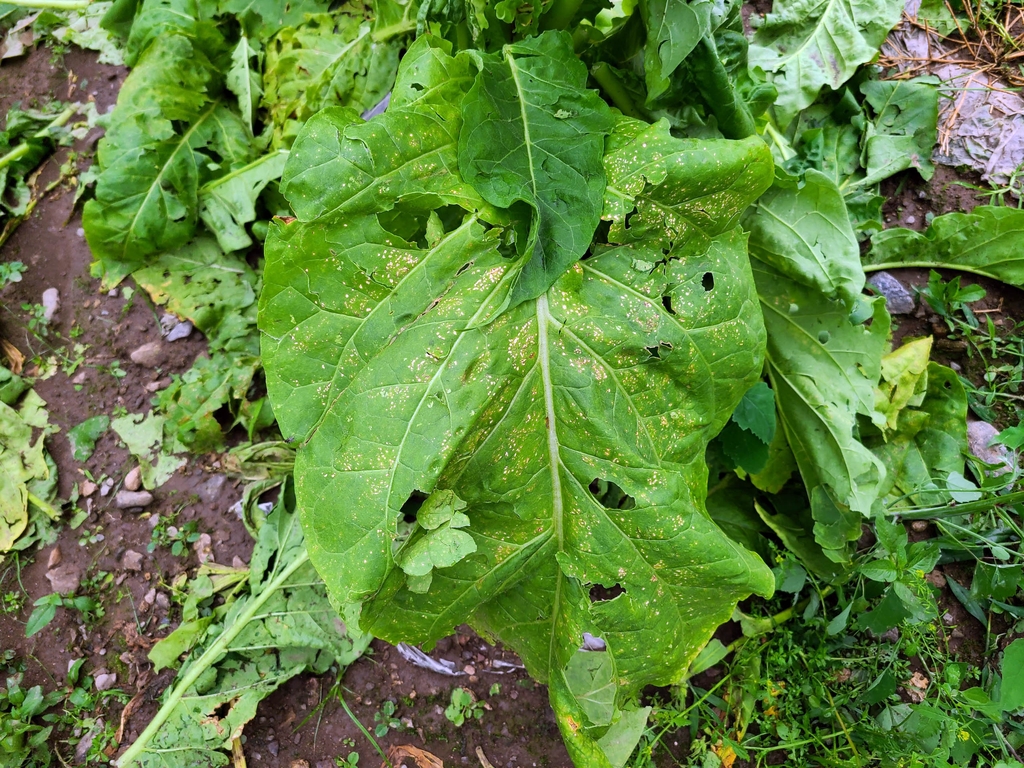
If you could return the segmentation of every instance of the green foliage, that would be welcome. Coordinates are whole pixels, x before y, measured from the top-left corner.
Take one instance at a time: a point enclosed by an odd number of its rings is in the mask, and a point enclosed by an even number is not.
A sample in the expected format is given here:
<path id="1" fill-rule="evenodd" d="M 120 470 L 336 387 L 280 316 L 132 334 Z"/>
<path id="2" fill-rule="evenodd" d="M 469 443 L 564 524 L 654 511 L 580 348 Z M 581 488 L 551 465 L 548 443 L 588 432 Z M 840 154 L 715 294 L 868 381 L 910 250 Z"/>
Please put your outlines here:
<path id="1" fill-rule="evenodd" d="M 371 638 L 357 631 L 350 610 L 344 622 L 338 619 L 308 559 L 290 488 L 286 485 L 273 512 L 263 520 L 257 519 L 256 541 L 248 570 L 209 566 L 186 586 L 182 625 L 152 648 L 149 656 L 159 667 L 176 665 L 179 656 L 186 654 L 173 685 L 165 692 L 160 710 L 143 733 L 118 760 L 118 765 L 163 765 L 166 749 L 175 749 L 183 758 L 209 765 L 228 765 L 231 736 L 254 716 L 258 703 L 290 678 L 305 671 L 322 673 L 335 664 L 343 666 L 358 658 Z"/>
<path id="2" fill-rule="evenodd" d="M 951 213 L 936 217 L 925 233 L 896 227 L 877 234 L 872 238 L 872 246 L 863 263 L 869 270 L 880 270 L 903 266 L 952 269 L 988 277 L 1017 286 L 1024 285 L 1024 262 L 1018 248 L 1024 227 L 1024 210 L 998 206 L 979 206 L 969 214 Z"/>
<path id="3" fill-rule="evenodd" d="M 482 703 L 478 701 L 471 690 L 459 687 L 452 690 L 449 704 L 444 711 L 445 717 L 457 727 L 461 727 L 467 720 L 482 719 L 484 711 Z"/>
<path id="4" fill-rule="evenodd" d="M 95 443 L 108 429 L 110 425 L 110 418 L 105 415 L 99 415 L 87 419 L 76 426 L 68 430 L 68 438 L 71 444 L 73 458 L 77 461 L 84 462 L 91 456 L 95 448 Z"/>
<path id="5" fill-rule="evenodd" d="M 903 8 L 897 0 L 793 0 L 789 2 L 776 2 L 755 34 L 750 50 L 750 66 L 765 73 L 779 91 L 774 110 L 784 128 L 799 111 L 811 105 L 824 87 L 836 90 L 856 72 L 857 67 L 874 59 L 884 38 L 899 19 Z"/>

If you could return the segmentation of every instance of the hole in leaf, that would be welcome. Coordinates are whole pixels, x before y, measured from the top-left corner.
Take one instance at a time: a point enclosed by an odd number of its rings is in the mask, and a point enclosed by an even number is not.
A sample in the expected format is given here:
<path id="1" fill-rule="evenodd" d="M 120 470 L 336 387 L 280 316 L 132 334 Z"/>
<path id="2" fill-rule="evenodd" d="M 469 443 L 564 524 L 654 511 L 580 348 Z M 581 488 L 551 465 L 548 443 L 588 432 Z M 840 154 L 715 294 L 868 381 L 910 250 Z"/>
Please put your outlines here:
<path id="1" fill-rule="evenodd" d="M 589 594 L 591 602 L 593 603 L 611 600 L 626 592 L 626 590 L 619 584 L 615 584 L 610 587 L 606 587 L 600 584 L 595 584 L 590 589 Z"/>
<path id="2" fill-rule="evenodd" d="M 827 344 L 830 339 L 830 333 L 825 330 L 821 330 L 818 335 L 818 340 L 822 345 Z"/>
<path id="3" fill-rule="evenodd" d="M 710 272 L 705 272 L 702 278 L 702 286 L 706 292 L 710 292 L 714 288 L 715 282 L 714 275 Z"/>
<path id="4" fill-rule="evenodd" d="M 467 271 L 473 264 L 472 260 L 463 265 L 455 273 L 457 277 Z"/>
<path id="5" fill-rule="evenodd" d="M 231 713 L 233 700 L 229 700 L 224 702 L 213 711 L 213 716 L 219 720 L 222 720 L 227 717 Z"/>
<path id="6" fill-rule="evenodd" d="M 672 301 L 671 296 L 666 294 L 662 298 L 662 302 L 664 307 L 670 314 L 675 315 L 676 313 L 672 306 Z"/>
<path id="7" fill-rule="evenodd" d="M 647 347 L 645 348 L 650 355 L 654 359 L 661 359 L 659 347 L 655 346 L 653 347 Z"/>
<path id="8" fill-rule="evenodd" d="M 598 243 L 605 244 L 609 242 L 609 237 L 611 224 L 611 220 L 602 220 L 598 225 L 594 235 L 594 241 Z"/>
<path id="9" fill-rule="evenodd" d="M 607 509 L 618 509 L 627 510 L 635 508 L 635 499 L 626 493 L 622 488 L 612 481 L 597 478 L 589 484 L 589 489 L 599 503 Z"/>
<path id="10" fill-rule="evenodd" d="M 404 522 L 408 523 L 412 523 L 416 522 L 417 514 L 423 503 L 427 499 L 427 495 L 417 490 L 415 490 L 401 507 L 401 512 Z"/>

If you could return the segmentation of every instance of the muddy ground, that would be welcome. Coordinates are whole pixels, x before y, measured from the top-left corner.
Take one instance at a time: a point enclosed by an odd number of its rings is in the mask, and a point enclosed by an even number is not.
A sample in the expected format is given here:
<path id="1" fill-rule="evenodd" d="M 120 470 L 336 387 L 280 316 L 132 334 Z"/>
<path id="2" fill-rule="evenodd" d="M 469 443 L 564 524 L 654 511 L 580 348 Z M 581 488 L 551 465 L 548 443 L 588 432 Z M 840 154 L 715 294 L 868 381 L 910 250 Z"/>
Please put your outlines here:
<path id="1" fill-rule="evenodd" d="M 113 500 L 133 462 L 111 431 L 102 437 L 88 462 L 74 461 L 66 431 L 91 416 L 116 412 L 144 413 L 169 375 L 187 371 L 206 346 L 199 333 L 166 345 L 166 362 L 155 369 L 132 363 L 129 353 L 147 342 L 160 341 L 159 314 L 138 290 L 129 301 L 121 291 L 105 294 L 89 274 L 90 254 L 82 234 L 80 211 L 73 209 L 74 188 L 66 181 L 45 197 L 0 251 L 0 261 L 22 260 L 28 268 L 23 280 L 0 292 L 0 335 L 26 355 L 26 373 L 33 374 L 31 359 L 55 356 L 62 364 L 75 343 L 86 345 L 83 364 L 70 374 L 60 371 L 37 381 L 35 389 L 47 402 L 51 420 L 62 429 L 47 442 L 59 469 L 59 495 L 67 499 L 89 477 L 114 481 L 104 496 L 98 488 L 77 503 L 90 514 L 77 529 L 64 528 L 55 545 L 0 567 L 0 593 L 23 590 L 28 595 L 19 611 L 0 616 L 0 649 L 12 649 L 26 662 L 26 684 L 59 687 L 70 662 L 85 657 L 87 670 L 113 672 L 127 699 L 142 693 L 142 705 L 127 719 L 122 747 L 140 733 L 174 673 L 152 674 L 146 650 L 177 625 L 180 610 L 169 600 L 169 583 L 198 564 L 194 551 L 175 558 L 163 547 L 147 552 L 154 525 L 196 523 L 198 532 L 209 533 L 216 562 L 247 561 L 253 545 L 240 519 L 228 509 L 241 497 L 239 482 L 223 474 L 216 455 L 191 457 L 141 513 L 116 509 Z M 344 671 L 340 686 L 355 715 L 371 729 L 383 701 L 394 701 L 404 728 L 378 739 L 383 746 L 410 744 L 430 751 L 450 765 L 479 765 L 478 746 L 495 767 L 571 766 L 551 713 L 545 688 L 535 684 L 521 671 L 500 675 L 488 669 L 494 659 L 514 661 L 512 654 L 491 646 L 467 630 L 441 641 L 433 655 L 454 661 L 463 676 L 445 677 L 408 664 L 394 649 L 377 640 L 368 654 Z M 337 680 L 331 676 L 295 678 L 266 700 L 245 732 L 245 756 L 252 766 L 331 766 L 335 757 L 359 751 L 363 766 L 381 763 L 371 746 L 334 699 L 323 705 Z M 0 110 L 16 102 L 94 99 L 103 113 L 114 103 L 124 70 L 97 64 L 93 54 L 73 50 L 57 61 L 42 47 L 21 60 L 5 61 L 0 69 Z M 932 181 L 924 184 L 912 172 L 886 183 L 887 223 L 922 228 L 927 214 L 968 209 L 981 201 L 977 194 L 953 183 L 962 177 L 941 168 Z M 23 635 L 33 600 L 53 591 L 48 573 L 79 581 L 79 592 L 101 596 L 106 614 L 92 626 L 81 625 L 76 614 L 59 609 L 55 621 L 29 641 Z M 443 715 L 452 688 L 466 685 L 488 706 L 481 720 L 456 729 Z M 47 338 L 28 330 L 22 304 L 37 304 L 48 287 L 59 290 L 61 303 Z M 39 178 L 39 189 L 60 177 L 60 168 L 74 151 L 78 169 L 88 168 L 99 130 L 48 160 Z M 988 282 L 990 306 L 1024 319 L 1020 292 Z M 930 319 L 908 317 L 906 332 L 926 330 Z M 107 720 L 118 723 L 122 705 L 108 698 Z M 968 627 L 971 623 L 954 599 L 942 601 Z M 59 741 L 54 746 L 69 763 L 75 750 Z M 917 285 L 928 278 L 919 271 L 899 275 Z M 119 379 L 109 371 L 114 360 L 127 375 Z"/>

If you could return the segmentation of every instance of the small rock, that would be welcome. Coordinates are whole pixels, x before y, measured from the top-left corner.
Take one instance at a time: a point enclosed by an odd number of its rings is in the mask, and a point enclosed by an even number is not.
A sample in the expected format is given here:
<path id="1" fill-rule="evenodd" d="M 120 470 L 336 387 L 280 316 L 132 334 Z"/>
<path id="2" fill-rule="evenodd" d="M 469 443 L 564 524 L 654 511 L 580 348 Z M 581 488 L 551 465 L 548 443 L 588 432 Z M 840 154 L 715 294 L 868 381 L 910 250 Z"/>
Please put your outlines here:
<path id="1" fill-rule="evenodd" d="M 155 381 L 146 384 L 145 389 L 149 392 L 153 393 L 167 388 L 172 383 L 172 379 L 169 377 L 165 377 Z"/>
<path id="2" fill-rule="evenodd" d="M 208 533 L 202 533 L 192 546 L 200 563 L 206 563 L 214 560 L 214 556 L 212 548 L 212 539 Z"/>
<path id="3" fill-rule="evenodd" d="M 915 532 L 923 532 L 927 530 L 928 526 L 928 522 L 924 520 L 916 520 L 911 523 L 911 529 Z"/>
<path id="4" fill-rule="evenodd" d="M 170 331 L 173 328 L 181 321 L 179 317 L 171 313 L 164 313 L 159 320 L 161 335 L 166 336 Z"/>
<path id="5" fill-rule="evenodd" d="M 949 366 L 953 371 L 958 373 L 962 371 L 962 367 L 958 363 L 954 361 L 950 361 Z"/>
<path id="6" fill-rule="evenodd" d="M 475 675 L 476 670 L 475 669 L 472 665 L 466 665 L 463 670 L 466 674 L 471 675 Z"/>
<path id="7" fill-rule="evenodd" d="M 136 572 L 141 571 L 143 556 L 139 553 L 133 550 L 127 550 L 122 557 L 122 568 L 128 571 Z"/>
<path id="8" fill-rule="evenodd" d="M 113 688 L 117 681 L 117 676 L 113 673 L 104 673 L 95 675 L 94 680 L 95 687 L 97 691 L 106 691 Z"/>
<path id="9" fill-rule="evenodd" d="M 73 593 L 78 589 L 81 579 L 81 574 L 79 570 L 71 564 L 64 565 L 47 571 L 46 577 L 50 582 L 53 591 L 62 594 L 69 594 Z"/>
<path id="10" fill-rule="evenodd" d="M 105 478 L 100 487 L 100 493 L 101 497 L 105 497 L 109 494 L 113 487 L 114 483 L 112 478 Z"/>
<path id="11" fill-rule="evenodd" d="M 955 618 L 951 612 L 945 612 L 942 617 L 942 622 L 948 626 L 952 626 L 955 622 Z"/>
<path id="12" fill-rule="evenodd" d="M 138 491 L 141 486 L 141 467 L 136 466 L 126 475 L 123 484 L 125 489 L 132 491 Z"/>
<path id="13" fill-rule="evenodd" d="M 155 588 L 150 588 L 150 590 L 144 595 L 143 600 L 144 604 L 151 605 L 155 602 L 157 593 Z"/>
<path id="14" fill-rule="evenodd" d="M 983 421 L 969 421 L 967 425 L 967 436 L 969 449 L 972 454 L 987 464 L 1003 465 L 998 469 L 994 470 L 992 474 L 1001 475 L 1011 470 L 1013 466 L 1009 457 L 1007 446 L 999 444 L 990 445 L 999 432 L 993 425 Z"/>
<path id="15" fill-rule="evenodd" d="M 168 595 L 162 592 L 158 592 L 155 597 L 155 605 L 157 608 L 165 611 L 169 609 L 170 603 Z"/>
<path id="16" fill-rule="evenodd" d="M 153 500 L 153 495 L 147 491 L 138 491 L 122 490 L 117 493 L 115 500 L 115 506 L 120 509 L 140 508 L 148 506 Z"/>
<path id="17" fill-rule="evenodd" d="M 75 748 L 75 762 L 80 765 L 85 764 L 88 758 L 88 754 L 91 749 L 96 736 L 99 734 L 100 728 L 98 724 L 93 726 L 78 742 Z"/>
<path id="18" fill-rule="evenodd" d="M 74 385 L 82 385 L 86 381 L 87 375 L 87 370 L 82 370 L 71 379 L 71 383 Z"/>
<path id="19" fill-rule="evenodd" d="M 903 283 L 887 272 L 883 271 L 872 274 L 867 283 L 886 299 L 886 307 L 891 314 L 911 314 L 915 308 L 913 296 Z"/>
<path id="20" fill-rule="evenodd" d="M 300 759 L 296 759 L 291 762 L 289 768 L 310 768 L 309 762 L 305 760 Z"/>
<path id="21" fill-rule="evenodd" d="M 232 567 L 238 569 L 244 569 L 248 567 L 246 563 L 237 555 L 235 555 L 232 560 Z"/>
<path id="22" fill-rule="evenodd" d="M 54 546 L 49 555 L 47 568 L 52 569 L 59 565 L 62 560 L 62 554 L 59 546 Z"/>
<path id="23" fill-rule="evenodd" d="M 277 741 L 271 741 L 267 743 L 267 748 L 272 756 L 277 757 L 279 752 L 279 745 Z"/>
<path id="24" fill-rule="evenodd" d="M 166 358 L 166 350 L 163 344 L 159 341 L 155 341 L 144 344 L 133 351 L 130 355 L 131 360 L 135 363 L 147 367 L 154 368 L 162 364 Z"/>
<path id="25" fill-rule="evenodd" d="M 907 225 L 908 224 L 912 224 L 916 223 L 916 217 L 912 215 L 911 215 L 906 218 Z"/>
<path id="26" fill-rule="evenodd" d="M 215 475 L 203 483 L 197 490 L 203 501 L 210 503 L 216 501 L 227 480 L 226 476 L 222 475 Z"/>
<path id="27" fill-rule="evenodd" d="M 47 288 L 42 295 L 42 305 L 44 310 L 43 317 L 48 322 L 52 321 L 60 305 L 60 299 L 58 290 L 54 288 Z"/>
<path id="28" fill-rule="evenodd" d="M 169 343 L 187 338 L 191 333 L 193 329 L 192 323 L 188 321 L 183 321 L 178 323 L 166 334 L 166 339 Z"/>

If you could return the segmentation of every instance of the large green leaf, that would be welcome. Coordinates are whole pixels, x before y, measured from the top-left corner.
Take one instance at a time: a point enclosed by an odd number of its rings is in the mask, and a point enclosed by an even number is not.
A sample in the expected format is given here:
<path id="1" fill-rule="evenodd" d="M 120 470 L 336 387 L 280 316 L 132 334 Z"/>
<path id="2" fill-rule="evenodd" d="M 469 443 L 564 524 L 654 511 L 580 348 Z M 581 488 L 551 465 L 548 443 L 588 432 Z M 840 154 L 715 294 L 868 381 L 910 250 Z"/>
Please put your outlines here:
<path id="1" fill-rule="evenodd" d="M 239 117 L 220 98 L 221 86 L 210 62 L 186 37 L 173 34 L 159 37 L 148 47 L 122 88 L 105 137 L 100 141 L 97 158 L 100 172 L 94 199 L 85 204 L 83 224 L 90 248 L 107 283 L 115 283 L 133 269 L 142 265 L 147 255 L 179 247 L 194 236 L 199 209 L 199 187 L 214 174 L 229 173 L 249 162 L 251 136 Z M 209 170 L 216 157 L 216 172 Z"/>
<path id="2" fill-rule="evenodd" d="M 773 185 L 744 216 L 743 223 L 750 232 L 750 250 L 752 255 L 796 281 L 820 291 L 827 296 L 841 298 L 849 307 L 863 289 L 865 280 L 860 261 L 860 251 L 842 195 L 834 182 L 824 174 L 814 169 L 808 169 L 801 180 L 779 172 Z"/>
<path id="3" fill-rule="evenodd" d="M 872 239 L 872 248 L 863 261 L 865 268 L 872 271 L 901 267 L 943 268 L 963 271 L 991 278 L 1019 286 L 1024 285 L 1024 251 L 1020 248 L 1024 238 L 1024 210 L 992 206 L 979 206 L 969 214 L 953 213 L 937 217 L 925 233 L 899 228 L 892 228 L 876 234 Z"/>
<path id="4" fill-rule="evenodd" d="M 788 278 L 763 261 L 753 259 L 753 268 L 768 334 L 768 375 L 778 403 L 779 418 L 809 494 L 816 535 L 832 558 L 845 559 L 845 539 L 857 537 L 860 516 L 871 514 L 886 474 L 885 466 L 859 441 L 857 418 L 862 415 L 881 427 L 886 417 L 876 409 L 875 390 L 889 331 L 889 318 L 881 299 L 873 302 L 873 314 L 868 324 L 853 324 L 845 304 Z M 839 537 L 825 531 L 843 530 Z"/>
<path id="5" fill-rule="evenodd" d="M 867 81 L 860 88 L 875 114 L 875 119 L 867 124 L 863 142 L 863 163 L 867 175 L 860 183 L 864 185 L 875 183 L 907 168 L 916 168 L 926 181 L 935 173 L 930 157 L 937 139 L 938 101 L 937 78 L 918 78 L 911 80 Z"/>
<path id="6" fill-rule="evenodd" d="M 479 73 L 463 104 L 464 122 L 459 139 L 459 169 L 463 177 L 478 190 L 485 201 L 504 209 L 521 202 L 532 210 L 526 242 L 517 247 L 527 260 L 510 296 L 512 304 L 539 296 L 588 249 L 601 215 L 605 182 L 603 166 L 604 138 L 615 125 L 610 109 L 595 91 L 586 90 L 587 67 L 574 55 L 570 36 L 564 33 L 548 32 L 541 36 L 505 46 L 500 54 L 482 55 Z"/>
<path id="7" fill-rule="evenodd" d="M 872 60 L 886 36 L 900 18 L 903 8 L 902 0 L 776 0 L 761 26 L 757 29 L 749 51 L 749 65 L 752 71 L 764 71 L 778 90 L 775 111 L 781 125 L 786 126 L 798 112 L 812 104 L 824 86 L 836 90 L 854 74 L 859 66 Z"/>
<path id="8" fill-rule="evenodd" d="M 610 726 L 590 720 L 566 674 L 586 632 L 602 639 L 616 686 L 612 718 L 645 684 L 677 681 L 709 636 L 743 595 L 771 592 L 772 577 L 760 560 L 727 538 L 705 513 L 705 449 L 761 371 L 764 337 L 743 234 L 730 226 L 772 178 L 767 149 L 761 141 L 689 143 L 662 136 L 660 145 L 645 147 L 645 126 L 624 130 L 605 166 L 625 179 L 651 179 L 615 196 L 617 213 L 646 209 L 651 240 L 597 247 L 534 299 L 508 301 L 525 262 L 505 256 L 506 228 L 485 226 L 456 166 L 445 178 L 401 177 L 407 158 L 384 132 L 362 135 L 358 142 L 391 186 L 374 189 L 374 203 L 353 211 L 352 164 L 335 160 L 349 151 L 346 127 L 333 133 L 333 153 L 306 152 L 308 141 L 328 135 L 326 122 L 315 119 L 297 140 L 284 177 L 311 180 L 316 161 L 322 199 L 301 220 L 273 223 L 259 314 L 269 389 L 283 434 L 299 441 L 295 473 L 310 555 L 337 601 L 362 600 L 361 628 L 393 641 L 428 642 L 466 620 L 518 651 L 533 675 L 547 682 L 570 751 L 581 766 L 609 764 L 599 740 Z M 423 94 L 449 87 L 446 74 L 457 62 L 426 36 L 414 45 L 435 70 L 399 71 L 399 84 L 416 75 Z M 392 124 L 421 108 L 403 97 L 367 127 Z M 709 197 L 704 174 L 713 165 L 731 182 Z"/>

